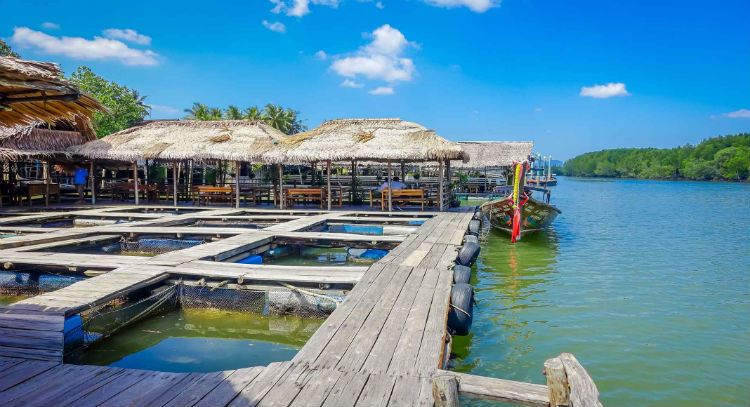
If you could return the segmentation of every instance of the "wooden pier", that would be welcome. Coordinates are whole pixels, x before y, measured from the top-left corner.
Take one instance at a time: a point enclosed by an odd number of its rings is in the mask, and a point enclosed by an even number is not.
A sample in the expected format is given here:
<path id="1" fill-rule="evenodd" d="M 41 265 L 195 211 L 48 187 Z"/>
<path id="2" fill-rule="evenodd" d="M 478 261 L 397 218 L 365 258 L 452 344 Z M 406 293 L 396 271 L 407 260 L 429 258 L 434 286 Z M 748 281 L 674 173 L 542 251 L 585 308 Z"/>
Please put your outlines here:
<path id="1" fill-rule="evenodd" d="M 548 385 L 530 384 L 443 371 L 450 353 L 450 336 L 446 329 L 455 260 L 474 213 L 468 212 L 370 214 L 353 211 L 322 212 L 233 209 L 211 209 L 174 215 L 130 212 L 138 207 L 111 207 L 62 212 L 65 217 L 131 218 L 131 223 L 30 233 L 23 225 L 19 236 L 0 240 L 0 262 L 8 268 L 17 265 L 39 265 L 77 270 L 103 270 L 105 274 L 0 308 L 0 406 L 351 406 L 457 406 L 456 394 L 462 393 L 533 405 L 598 406 L 598 395 L 594 383 L 573 356 L 564 354 L 545 363 Z M 355 284 L 352 290 L 291 361 L 212 373 L 170 373 L 108 367 L 62 364 L 64 318 L 132 291 L 181 276 L 235 280 L 276 281 L 291 283 L 332 283 Z M 395 246 L 385 257 L 368 267 L 304 267 L 235 264 L 218 262 L 276 239 L 293 239 L 297 241 L 337 240 L 355 244 L 388 244 Z M 155 234 L 214 236 L 220 240 L 151 257 L 54 253 L 44 250 L 74 241 L 85 242 L 112 236 Z M 425 222 L 406 236 L 370 236 L 306 231 L 317 225 L 336 220 L 396 224 L 407 224 L 417 218 Z M 253 217 L 279 222 L 261 229 L 188 226 L 195 219 L 245 219 Z M 57 218 L 48 213 L 18 215 L 23 222 Z M 15 216 L 1 219 L 0 230 L 12 230 Z"/>

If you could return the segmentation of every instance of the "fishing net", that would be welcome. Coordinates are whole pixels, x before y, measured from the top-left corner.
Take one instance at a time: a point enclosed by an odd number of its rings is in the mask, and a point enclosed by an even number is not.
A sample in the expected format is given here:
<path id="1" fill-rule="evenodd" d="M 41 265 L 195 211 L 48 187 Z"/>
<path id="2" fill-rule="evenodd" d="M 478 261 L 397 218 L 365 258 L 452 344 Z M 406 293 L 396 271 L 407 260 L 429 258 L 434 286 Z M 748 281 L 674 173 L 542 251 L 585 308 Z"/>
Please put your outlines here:
<path id="1" fill-rule="evenodd" d="M 123 238 L 119 243 L 119 250 L 124 255 L 144 255 L 151 256 L 188 248 L 203 244 L 206 241 L 199 239 L 180 239 L 158 238 L 140 238 L 133 240 Z"/>
<path id="2" fill-rule="evenodd" d="M 284 287 L 263 289 L 245 289 L 183 285 L 179 286 L 179 299 L 182 307 L 252 312 L 264 315 L 295 315 L 307 317 L 324 318 L 334 310 L 339 302 L 343 301 L 343 296 L 337 294 L 317 292 L 310 290 Z"/>
<path id="3" fill-rule="evenodd" d="M 19 271 L 0 271 L 0 295 L 22 295 L 27 296 L 54 291 L 67 286 L 84 279 L 84 277 L 29 270 Z"/>

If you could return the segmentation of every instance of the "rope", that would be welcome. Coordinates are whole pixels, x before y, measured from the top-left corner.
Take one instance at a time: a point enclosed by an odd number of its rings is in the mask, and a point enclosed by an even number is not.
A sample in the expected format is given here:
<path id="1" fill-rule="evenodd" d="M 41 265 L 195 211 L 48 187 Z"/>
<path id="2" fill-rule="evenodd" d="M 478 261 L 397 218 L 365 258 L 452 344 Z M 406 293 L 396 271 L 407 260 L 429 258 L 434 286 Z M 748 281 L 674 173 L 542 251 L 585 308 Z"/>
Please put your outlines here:
<path id="1" fill-rule="evenodd" d="M 312 296 L 326 299 L 334 302 L 337 304 L 341 303 L 342 301 L 332 297 L 321 294 L 316 293 L 302 289 L 296 287 L 284 282 L 277 282 L 281 285 L 293 291 L 295 291 L 308 295 Z"/>
<path id="2" fill-rule="evenodd" d="M 470 314 L 465 310 L 453 304 L 449 304 L 452 305 L 450 306 L 460 311 L 465 314 L 469 317 L 471 318 L 471 314 Z"/>

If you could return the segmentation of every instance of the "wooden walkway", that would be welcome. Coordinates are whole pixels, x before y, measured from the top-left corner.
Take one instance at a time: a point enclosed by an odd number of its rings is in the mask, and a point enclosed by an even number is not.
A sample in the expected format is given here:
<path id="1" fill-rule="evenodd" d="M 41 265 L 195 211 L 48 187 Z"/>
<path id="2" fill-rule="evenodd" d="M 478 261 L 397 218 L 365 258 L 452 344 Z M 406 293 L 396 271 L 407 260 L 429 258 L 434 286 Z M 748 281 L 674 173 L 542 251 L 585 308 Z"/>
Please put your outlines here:
<path id="1" fill-rule="evenodd" d="M 20 236 L 0 241 L 0 261 L 5 262 L 113 270 L 66 288 L 0 308 L 0 405 L 7 406 L 426 406 L 433 406 L 433 379 L 437 376 L 462 377 L 462 391 L 483 393 L 495 385 L 498 397 L 540 406 L 549 405 L 549 387 L 443 372 L 451 348 L 446 328 L 455 259 L 473 214 L 468 212 L 430 214 L 406 213 L 374 215 L 354 212 L 288 211 L 220 209 L 174 215 L 127 213 L 142 219 L 132 223 L 71 230 L 61 229 L 42 234 Z M 184 275 L 212 278 L 302 282 L 357 283 L 347 296 L 291 361 L 214 373 L 170 373 L 106 367 L 62 364 L 63 326 L 65 317 L 134 289 Z M 384 258 L 369 267 L 297 267 L 216 263 L 278 238 L 310 240 L 326 239 L 397 244 Z M 58 245 L 62 240 L 87 239 L 120 233 L 157 233 L 207 233 L 224 239 L 150 258 L 128 256 L 55 254 L 44 252 L 45 247 Z M 373 236 L 312 232 L 305 231 L 330 220 L 392 224 L 406 224 L 417 215 L 426 221 L 406 236 Z M 282 222 L 259 230 L 189 226 L 194 219 L 245 219 L 253 216 Z M 88 216 L 104 214 L 122 216 L 123 209 L 103 208 L 82 211 Z"/>
<path id="2" fill-rule="evenodd" d="M 334 219 L 351 222 L 409 223 L 415 215 L 370 217 L 351 212 L 276 215 L 267 211 L 253 216 L 284 221 L 261 230 L 181 226 L 196 217 L 213 219 L 231 217 L 232 210 L 222 209 L 220 213 L 190 213 L 154 218 L 154 214 L 128 213 L 144 220 L 138 222 L 78 229 L 60 229 L 41 235 L 23 235 L 0 244 L 0 260 L 14 263 L 113 268 L 109 273 L 0 309 L 0 352 L 2 369 L 0 376 L 0 405 L 44 405 L 53 401 L 58 405 L 229 405 L 233 406 L 340 405 L 432 405 L 430 378 L 443 364 L 446 357 L 446 322 L 454 261 L 472 213 L 446 213 L 431 217 L 408 236 L 371 236 L 303 231 Z M 88 366 L 61 365 L 64 318 L 117 295 L 177 275 L 285 281 L 357 282 L 353 290 L 291 361 L 212 374 L 180 374 Z M 370 267 L 312 268 L 243 265 L 210 261 L 226 258 L 276 238 L 376 242 L 398 244 L 387 256 Z M 43 250 L 76 240 L 107 239 L 120 231 L 127 232 L 225 235 L 222 240 L 149 258 L 122 256 L 50 253 Z M 87 210 L 86 215 L 116 215 L 116 210 Z M 23 221 L 54 218 L 48 214 L 23 216 Z"/>

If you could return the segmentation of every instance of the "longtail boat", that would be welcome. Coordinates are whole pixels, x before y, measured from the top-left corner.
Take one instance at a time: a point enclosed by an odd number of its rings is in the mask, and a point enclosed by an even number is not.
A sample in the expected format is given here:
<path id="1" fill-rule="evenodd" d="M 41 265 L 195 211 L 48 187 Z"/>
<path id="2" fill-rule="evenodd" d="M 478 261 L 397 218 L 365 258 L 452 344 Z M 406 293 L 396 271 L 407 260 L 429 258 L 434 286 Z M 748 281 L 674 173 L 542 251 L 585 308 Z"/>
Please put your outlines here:
<path id="1" fill-rule="evenodd" d="M 549 226 L 561 211 L 549 203 L 550 191 L 543 188 L 525 186 L 525 174 L 528 168 L 528 162 L 515 163 L 514 182 L 511 193 L 506 197 L 489 201 L 481 205 L 480 209 L 484 217 L 488 219 L 491 226 L 502 231 L 508 232 L 511 236 L 511 242 L 515 242 L 521 238 L 523 234 L 527 234 L 543 230 Z M 542 201 L 532 198 L 533 192 L 539 192 L 543 194 Z"/>

